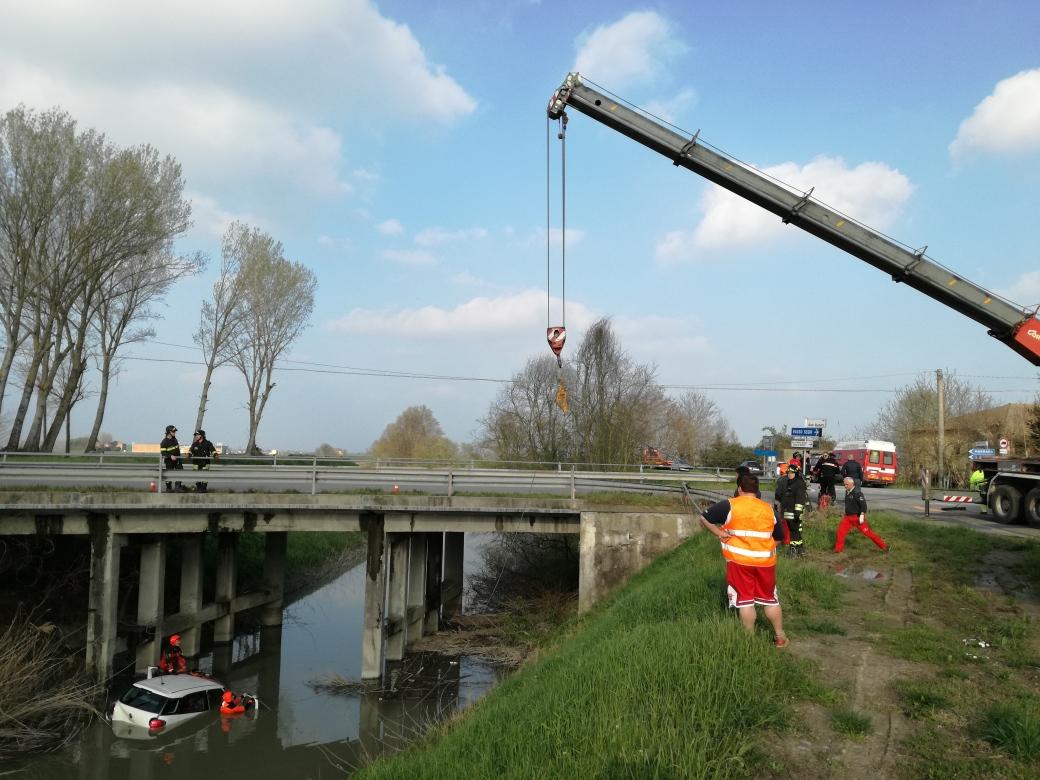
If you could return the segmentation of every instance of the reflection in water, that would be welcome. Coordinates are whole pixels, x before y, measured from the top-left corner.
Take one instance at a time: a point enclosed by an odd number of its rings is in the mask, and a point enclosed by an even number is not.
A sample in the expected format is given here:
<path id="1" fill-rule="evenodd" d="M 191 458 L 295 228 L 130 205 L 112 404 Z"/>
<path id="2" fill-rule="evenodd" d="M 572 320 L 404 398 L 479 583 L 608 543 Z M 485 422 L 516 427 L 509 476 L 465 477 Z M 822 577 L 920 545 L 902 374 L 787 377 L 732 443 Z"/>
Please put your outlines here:
<path id="1" fill-rule="evenodd" d="M 258 718 L 222 719 L 214 712 L 163 736 L 141 740 L 117 738 L 106 723 L 94 723 L 77 743 L 60 753 L 19 763 L 16 778 L 75 778 L 79 780 L 147 780 L 154 778 L 198 779 L 221 776 L 318 779 L 340 777 L 379 755 L 403 748 L 438 720 L 471 703 L 499 680 L 498 669 L 468 657 L 412 656 L 396 668 L 399 679 L 410 678 L 411 686 L 365 694 L 331 694 L 314 692 L 309 682 L 332 675 L 359 678 L 365 569 L 362 564 L 287 609 L 283 627 L 248 633 L 200 660 L 199 669 L 225 681 L 234 691 L 256 693 L 261 703 Z M 112 696 L 120 695 L 130 681 L 116 683 Z"/>

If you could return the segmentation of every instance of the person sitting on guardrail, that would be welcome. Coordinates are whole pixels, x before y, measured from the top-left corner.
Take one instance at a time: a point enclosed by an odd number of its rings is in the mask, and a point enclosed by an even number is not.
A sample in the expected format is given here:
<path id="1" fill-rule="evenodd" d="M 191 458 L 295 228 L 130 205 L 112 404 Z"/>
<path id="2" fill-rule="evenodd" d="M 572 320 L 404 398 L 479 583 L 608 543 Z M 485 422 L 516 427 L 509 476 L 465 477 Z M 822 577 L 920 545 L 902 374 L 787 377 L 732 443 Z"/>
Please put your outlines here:
<path id="1" fill-rule="evenodd" d="M 195 431 L 194 439 L 189 449 L 189 455 L 195 471 L 200 472 L 209 468 L 211 458 L 216 459 L 219 455 L 214 445 L 207 439 L 205 430 L 200 429 Z M 203 493 L 208 492 L 208 482 L 196 481 L 196 492 Z"/>

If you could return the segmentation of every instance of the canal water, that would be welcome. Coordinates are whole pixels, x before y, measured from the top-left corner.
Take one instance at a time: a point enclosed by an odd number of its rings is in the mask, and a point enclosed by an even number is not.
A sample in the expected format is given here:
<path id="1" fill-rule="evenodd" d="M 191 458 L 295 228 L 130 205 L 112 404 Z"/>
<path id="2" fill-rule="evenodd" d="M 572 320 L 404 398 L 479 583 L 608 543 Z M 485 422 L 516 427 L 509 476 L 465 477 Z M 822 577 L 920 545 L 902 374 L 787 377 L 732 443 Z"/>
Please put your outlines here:
<path id="1" fill-rule="evenodd" d="M 226 777 L 316 780 L 344 777 L 376 757 L 402 749 L 438 721 L 468 706 L 502 679 L 503 670 L 473 657 L 425 654 L 408 658 L 392 677 L 409 683 L 391 688 L 390 676 L 373 691 L 364 693 L 330 693 L 315 689 L 311 683 L 336 676 L 355 680 L 360 677 L 365 566 L 360 564 L 291 605 L 285 611 L 283 627 L 239 635 L 230 647 L 200 659 L 200 671 L 211 672 L 237 692 L 253 693 L 261 700 L 257 718 L 223 719 L 211 712 L 158 738 L 130 739 L 116 736 L 108 723 L 94 722 L 77 741 L 58 753 L 44 755 L 3 767 L 0 776 L 31 779 L 132 780 Z M 467 540 L 466 571 L 478 565 L 479 539 Z M 129 683 L 128 679 L 113 686 L 112 696 L 119 696 Z"/>

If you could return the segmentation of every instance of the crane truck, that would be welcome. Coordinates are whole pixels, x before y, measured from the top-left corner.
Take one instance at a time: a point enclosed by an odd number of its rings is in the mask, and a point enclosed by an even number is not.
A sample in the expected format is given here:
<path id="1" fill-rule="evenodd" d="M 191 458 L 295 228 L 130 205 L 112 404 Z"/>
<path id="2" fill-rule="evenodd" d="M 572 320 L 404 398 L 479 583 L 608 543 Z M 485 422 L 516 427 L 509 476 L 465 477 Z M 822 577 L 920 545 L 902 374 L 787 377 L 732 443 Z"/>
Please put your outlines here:
<path id="1" fill-rule="evenodd" d="M 924 248 L 915 250 L 895 241 L 812 197 L 812 191 L 798 192 L 699 140 L 699 130 L 691 138 L 592 86 L 577 73 L 569 73 L 561 86 L 554 91 L 546 111 L 550 119 L 564 118 L 569 107 L 613 129 L 671 160 L 674 165 L 687 169 L 780 217 L 784 223 L 794 225 L 888 274 L 898 283 L 904 283 L 987 327 L 989 334 L 1040 367 L 1040 321 L 1035 310 L 1024 309 L 959 275 L 928 257 Z M 987 500 L 994 518 L 1001 522 L 1025 521 L 1040 528 L 1040 460 L 1000 459 L 984 465 L 988 480 Z"/>

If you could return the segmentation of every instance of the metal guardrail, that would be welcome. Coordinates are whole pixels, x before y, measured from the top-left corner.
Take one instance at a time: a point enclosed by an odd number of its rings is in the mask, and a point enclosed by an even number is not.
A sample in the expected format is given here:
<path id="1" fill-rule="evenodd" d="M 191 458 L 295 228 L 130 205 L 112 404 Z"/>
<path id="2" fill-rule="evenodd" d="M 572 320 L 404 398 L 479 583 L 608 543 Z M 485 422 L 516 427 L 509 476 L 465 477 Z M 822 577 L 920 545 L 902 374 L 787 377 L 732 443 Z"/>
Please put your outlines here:
<path id="1" fill-rule="evenodd" d="M 12 459 L 0 462 L 0 486 L 133 486 L 164 492 L 164 482 L 180 482 L 188 486 L 199 480 L 220 489 L 320 492 L 349 491 L 370 488 L 393 491 L 420 491 L 451 496 L 457 492 L 538 492 L 570 494 L 600 490 L 673 491 L 686 482 L 715 482 L 728 479 L 716 472 L 686 471 L 609 472 L 518 469 L 322 466 L 317 463 L 293 465 L 224 465 L 217 463 L 202 471 L 192 470 L 190 463 L 182 470 L 163 470 L 161 462 L 154 465 L 108 462 L 89 463 L 37 462 Z"/>

